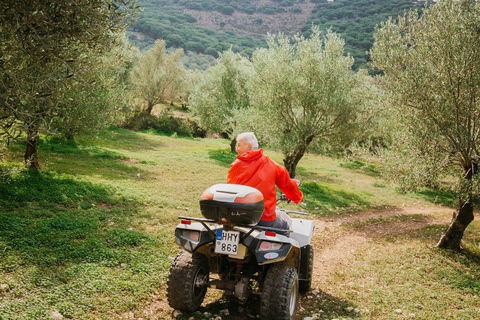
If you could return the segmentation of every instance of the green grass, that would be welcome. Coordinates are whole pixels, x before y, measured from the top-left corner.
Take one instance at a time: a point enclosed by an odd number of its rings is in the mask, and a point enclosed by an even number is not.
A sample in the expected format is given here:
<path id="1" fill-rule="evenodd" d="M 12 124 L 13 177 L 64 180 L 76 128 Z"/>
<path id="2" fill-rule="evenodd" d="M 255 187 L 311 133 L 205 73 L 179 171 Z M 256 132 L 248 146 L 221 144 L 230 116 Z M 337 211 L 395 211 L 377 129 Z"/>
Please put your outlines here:
<path id="1" fill-rule="evenodd" d="M 447 190 L 424 189 L 416 193 L 419 195 L 419 196 L 428 201 L 434 203 L 441 204 L 441 205 L 454 207 L 457 203 L 458 201 L 455 197 L 454 193 L 448 190 Z"/>
<path id="2" fill-rule="evenodd" d="M 55 309 L 68 318 L 94 318 L 96 313 L 123 312 L 136 307 L 144 296 L 153 292 L 164 279 L 169 263 L 164 234 L 150 234 L 141 229 L 133 229 L 135 217 L 142 209 L 140 204 L 127 201 L 110 186 L 97 185 L 83 181 L 77 181 L 68 176 L 54 173 L 33 173 L 26 171 L 13 176 L 7 181 L 0 184 L 0 208 L 0 248 L 2 255 L 0 262 L 0 284 L 4 284 L 0 306 L 0 318 L 48 318 Z"/>
<path id="3" fill-rule="evenodd" d="M 209 157 L 212 159 L 216 160 L 221 165 L 229 168 L 233 161 L 237 160 L 236 159 L 237 154 L 230 151 L 230 149 L 219 149 L 215 150 L 210 150 L 209 153 Z"/>
<path id="4" fill-rule="evenodd" d="M 57 139 L 41 139 L 39 156 L 43 170 L 39 173 L 21 170 L 23 144 L 12 144 L 2 168 L 9 166 L 18 168 L 0 181 L 0 319 L 47 319 L 55 310 L 70 319 L 119 319 L 131 314 L 136 318 L 149 318 L 142 312 L 155 301 L 165 297 L 165 279 L 172 260 L 180 249 L 173 242 L 174 229 L 180 215 L 200 216 L 198 200 L 202 192 L 211 185 L 225 182 L 230 163 L 236 158 L 229 152 L 229 140 L 183 138 L 111 128 L 97 139 L 78 137 L 75 143 L 63 143 Z M 429 248 L 438 238 L 445 226 L 430 225 L 403 235 L 373 238 L 347 263 L 340 265 L 334 276 L 322 285 L 310 304 L 304 300 L 302 315 L 307 316 L 320 312 L 326 318 L 388 319 L 406 317 L 412 312 L 420 319 L 476 319 L 480 313 L 478 267 L 480 227 L 476 220 L 467 230 L 464 238 L 467 251 L 458 254 Z M 358 210 L 418 205 L 426 206 L 436 202 L 447 204 L 451 196 L 430 191 L 411 196 L 397 193 L 395 186 L 388 184 L 361 163 L 346 166 L 345 162 L 307 154 L 300 162 L 297 177 L 302 180 L 301 188 L 305 195 L 306 207 L 290 204 L 286 206 L 294 210 L 305 210 L 318 215 L 355 215 Z M 346 226 L 344 232 L 356 232 L 362 229 L 403 222 L 421 223 L 425 216 L 399 216 L 371 220 Z M 282 154 L 266 149 L 266 154 L 281 164 Z M 168 317 L 171 311 L 167 309 L 154 315 L 159 318 Z M 225 304 L 220 301 L 211 308 L 223 309 Z M 421 308 L 415 305 L 426 296 Z M 396 314 L 395 309 L 403 309 L 401 314 Z"/>
<path id="5" fill-rule="evenodd" d="M 358 160 L 353 161 L 340 163 L 340 166 L 346 168 L 356 170 L 362 170 L 367 173 L 370 173 L 374 175 L 379 175 L 379 172 L 375 164 L 366 164 L 365 162 Z"/>

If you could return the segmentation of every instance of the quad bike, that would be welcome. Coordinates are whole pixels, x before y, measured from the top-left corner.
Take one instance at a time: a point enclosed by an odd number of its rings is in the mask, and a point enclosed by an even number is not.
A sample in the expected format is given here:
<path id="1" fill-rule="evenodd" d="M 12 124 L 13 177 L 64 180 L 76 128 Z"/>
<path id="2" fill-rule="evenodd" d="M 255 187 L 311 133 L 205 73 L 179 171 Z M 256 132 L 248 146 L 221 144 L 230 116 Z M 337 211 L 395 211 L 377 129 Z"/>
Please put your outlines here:
<path id="1" fill-rule="evenodd" d="M 297 307 L 298 293 L 308 291 L 311 287 L 314 251 L 310 244 L 315 223 L 311 220 L 293 218 L 290 230 L 257 226 L 264 209 L 263 195 L 257 189 L 242 185 L 226 184 L 217 184 L 205 190 L 200 200 L 201 211 L 204 218 L 180 217 L 181 223 L 177 225 L 175 232 L 175 240 L 185 251 L 180 252 L 171 266 L 167 283 L 167 298 L 171 307 L 186 312 L 193 312 L 201 306 L 208 287 L 223 290 L 225 294 L 235 296 L 241 303 L 245 303 L 251 294 L 260 295 L 261 301 L 260 315 L 262 319 L 294 319 Z M 304 214 L 300 212 L 283 210 L 277 208 L 277 212 Z"/>

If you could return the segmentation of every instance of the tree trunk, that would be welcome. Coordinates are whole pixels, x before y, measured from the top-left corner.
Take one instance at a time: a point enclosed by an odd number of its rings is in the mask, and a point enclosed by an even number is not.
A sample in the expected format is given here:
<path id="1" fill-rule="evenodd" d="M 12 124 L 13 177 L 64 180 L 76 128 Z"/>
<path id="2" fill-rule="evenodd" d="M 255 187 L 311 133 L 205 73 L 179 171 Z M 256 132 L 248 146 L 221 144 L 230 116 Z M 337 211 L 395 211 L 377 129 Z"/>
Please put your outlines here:
<path id="1" fill-rule="evenodd" d="M 441 237 L 439 241 L 436 246 L 440 248 L 448 249 L 459 250 L 462 238 L 463 238 L 464 232 L 468 225 L 474 220 L 473 207 L 472 202 L 459 202 L 458 207 L 454 213 L 452 220 L 448 228 Z"/>
<path id="2" fill-rule="evenodd" d="M 73 141 L 74 139 L 74 134 L 72 129 L 69 129 L 68 133 L 66 138 L 68 139 L 66 140 Z"/>
<path id="3" fill-rule="evenodd" d="M 148 102 L 147 110 L 146 108 L 145 110 L 145 114 L 147 115 L 151 115 L 152 110 L 154 106 L 154 103 Z"/>
<path id="4" fill-rule="evenodd" d="M 298 152 L 295 150 L 287 155 L 283 161 L 284 161 L 285 168 L 286 168 L 291 178 L 294 178 L 296 174 L 296 168 L 298 163 L 303 156 L 304 152 L 298 151 Z"/>
<path id="5" fill-rule="evenodd" d="M 38 158 L 38 147 L 39 135 L 37 131 L 33 131 L 35 132 L 28 132 L 27 137 L 27 146 L 26 151 L 24 156 L 25 162 L 25 166 L 31 169 L 40 169 Z"/>
<path id="6" fill-rule="evenodd" d="M 299 162 L 303 156 L 308 146 L 312 141 L 314 137 L 315 136 L 309 136 L 304 142 L 299 144 L 295 147 L 293 151 L 289 152 L 287 152 L 283 161 L 284 161 L 285 168 L 286 168 L 291 178 L 294 178 L 296 174 L 296 168 Z"/>
<path id="7" fill-rule="evenodd" d="M 447 249 L 460 250 L 461 241 L 463 237 L 465 230 L 470 223 L 474 220 L 473 203 L 469 200 L 465 201 L 459 200 L 458 206 L 456 210 L 453 214 L 452 220 L 449 226 L 445 232 L 444 232 L 436 246 L 440 248 Z M 468 186 L 473 177 L 477 173 L 476 171 L 478 167 L 477 163 L 474 163 L 464 169 L 464 179 L 467 179 Z"/>
<path id="8" fill-rule="evenodd" d="M 231 141 L 230 146 L 232 154 L 233 153 L 237 152 L 235 151 L 236 147 L 236 138 L 233 138 Z"/>

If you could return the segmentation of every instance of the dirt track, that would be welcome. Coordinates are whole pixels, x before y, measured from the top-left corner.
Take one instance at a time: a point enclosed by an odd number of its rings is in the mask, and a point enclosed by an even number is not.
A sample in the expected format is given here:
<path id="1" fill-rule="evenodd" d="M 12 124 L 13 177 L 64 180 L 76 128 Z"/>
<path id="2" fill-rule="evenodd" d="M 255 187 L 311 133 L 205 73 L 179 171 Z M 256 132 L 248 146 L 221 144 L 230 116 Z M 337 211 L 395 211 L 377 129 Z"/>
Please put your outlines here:
<path id="1" fill-rule="evenodd" d="M 322 285 L 325 281 L 336 269 L 339 264 L 351 258 L 357 250 L 368 242 L 377 237 L 402 234 L 434 224 L 448 224 L 453 209 L 435 206 L 427 207 L 384 208 L 337 216 L 315 218 L 315 230 L 313 243 L 315 248 L 314 271 L 314 278 L 312 284 L 312 291 L 316 294 L 321 293 L 324 297 L 328 296 L 328 292 L 321 292 Z M 244 307 L 234 303 L 229 303 L 221 299 L 221 292 L 209 290 L 201 311 L 196 314 L 180 315 L 179 319 L 220 319 L 221 311 L 228 310 L 229 315 L 223 315 L 222 319 L 231 319 L 235 320 L 256 318 L 259 310 L 259 299 L 254 299 Z M 155 301 L 144 310 L 142 317 L 136 317 L 132 314 L 125 318 L 162 319 L 174 319 L 174 311 L 169 307 L 165 297 L 165 292 L 160 292 Z M 421 217 L 421 219 L 390 219 L 389 223 L 367 224 L 361 223 L 373 219 L 385 219 L 405 216 L 412 216 Z M 307 303 L 306 299 L 312 299 L 312 295 L 308 294 L 300 297 L 300 307 Z M 300 315 L 297 319 L 304 319 Z M 351 228 L 345 229 L 347 225 Z"/>

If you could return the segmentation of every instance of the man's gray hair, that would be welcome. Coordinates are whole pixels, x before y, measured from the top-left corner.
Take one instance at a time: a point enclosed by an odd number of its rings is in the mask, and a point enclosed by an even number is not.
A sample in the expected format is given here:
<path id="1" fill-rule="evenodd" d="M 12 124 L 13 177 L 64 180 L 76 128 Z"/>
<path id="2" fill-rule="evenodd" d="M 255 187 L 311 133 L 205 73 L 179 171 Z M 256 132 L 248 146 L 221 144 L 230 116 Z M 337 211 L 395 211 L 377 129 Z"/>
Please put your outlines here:
<path id="1" fill-rule="evenodd" d="M 253 150 L 258 149 L 258 141 L 256 137 L 253 132 L 245 132 L 240 134 L 237 137 L 237 142 L 241 140 L 248 144 L 251 144 Z"/>

